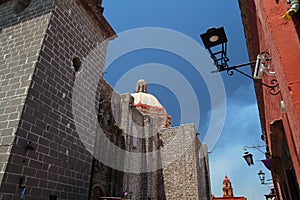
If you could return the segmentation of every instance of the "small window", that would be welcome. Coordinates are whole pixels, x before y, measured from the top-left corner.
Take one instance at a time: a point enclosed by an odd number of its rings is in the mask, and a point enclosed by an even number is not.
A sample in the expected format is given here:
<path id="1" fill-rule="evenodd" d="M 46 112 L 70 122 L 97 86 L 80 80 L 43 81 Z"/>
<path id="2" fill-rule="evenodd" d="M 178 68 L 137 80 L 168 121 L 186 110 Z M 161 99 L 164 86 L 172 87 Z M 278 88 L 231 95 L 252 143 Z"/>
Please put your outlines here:
<path id="1" fill-rule="evenodd" d="M 73 58 L 73 67 L 75 71 L 76 72 L 80 71 L 82 64 L 82 62 L 80 58 L 76 56 Z"/>
<path id="2" fill-rule="evenodd" d="M 51 125 L 47 124 L 46 129 L 46 131 L 49 131 L 50 130 L 50 126 Z"/>

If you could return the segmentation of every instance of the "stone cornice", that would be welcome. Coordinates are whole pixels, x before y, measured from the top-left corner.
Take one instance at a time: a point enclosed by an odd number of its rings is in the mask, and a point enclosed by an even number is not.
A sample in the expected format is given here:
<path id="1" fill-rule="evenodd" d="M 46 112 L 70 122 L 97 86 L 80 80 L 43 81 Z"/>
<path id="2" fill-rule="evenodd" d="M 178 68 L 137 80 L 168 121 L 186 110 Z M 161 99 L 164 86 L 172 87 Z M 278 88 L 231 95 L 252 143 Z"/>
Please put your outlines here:
<path id="1" fill-rule="evenodd" d="M 97 25 L 100 29 L 104 31 L 104 35 L 105 39 L 111 38 L 112 39 L 116 37 L 116 33 L 107 21 L 103 15 L 103 11 L 104 9 L 102 6 L 102 0 L 76 0 L 76 2 L 82 5 L 87 12 L 91 18 Z"/>

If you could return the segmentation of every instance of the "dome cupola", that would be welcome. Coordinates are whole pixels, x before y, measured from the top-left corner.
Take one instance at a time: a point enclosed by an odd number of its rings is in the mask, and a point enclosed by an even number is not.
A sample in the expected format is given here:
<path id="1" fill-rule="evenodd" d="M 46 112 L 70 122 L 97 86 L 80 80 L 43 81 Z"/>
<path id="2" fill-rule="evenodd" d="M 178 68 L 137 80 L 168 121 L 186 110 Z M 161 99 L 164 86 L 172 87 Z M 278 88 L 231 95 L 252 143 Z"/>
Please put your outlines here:
<path id="1" fill-rule="evenodd" d="M 147 93 L 147 83 L 142 79 L 141 79 L 137 81 L 135 93 L 131 94 L 134 98 L 134 101 L 133 106 L 139 109 L 143 114 L 147 114 L 152 116 L 153 117 L 155 121 L 160 121 L 157 125 L 161 127 L 169 127 L 171 123 L 171 116 L 168 115 L 165 109 L 154 95 Z"/>

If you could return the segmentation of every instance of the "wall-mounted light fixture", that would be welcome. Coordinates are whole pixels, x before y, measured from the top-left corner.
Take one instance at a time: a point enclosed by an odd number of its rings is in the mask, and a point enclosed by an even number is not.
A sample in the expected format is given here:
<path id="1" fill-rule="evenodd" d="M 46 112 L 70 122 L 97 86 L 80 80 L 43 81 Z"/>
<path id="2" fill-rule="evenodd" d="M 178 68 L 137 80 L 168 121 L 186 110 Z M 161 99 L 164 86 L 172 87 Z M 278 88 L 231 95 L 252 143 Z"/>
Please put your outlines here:
<path id="1" fill-rule="evenodd" d="M 265 174 L 261 169 L 258 173 L 259 178 L 261 182 L 261 184 L 273 184 L 272 179 L 267 179 L 269 180 L 265 181 Z"/>
<path id="2" fill-rule="evenodd" d="M 250 148 L 254 148 L 261 152 L 261 153 L 266 154 L 261 150 L 260 149 L 261 147 L 265 147 L 265 145 L 260 145 L 256 146 L 245 146 L 243 147 L 244 153 L 243 158 L 244 158 L 246 162 L 249 166 L 254 165 L 253 155 L 247 151 L 249 147 Z"/>
<path id="3" fill-rule="evenodd" d="M 266 194 L 268 195 L 264 195 L 266 199 L 267 200 L 275 200 L 276 198 L 276 194 Z"/>
<path id="4" fill-rule="evenodd" d="M 300 4 L 299 0 L 289 0 L 287 1 L 289 5 L 290 3 L 290 7 L 289 10 L 281 17 L 286 20 L 290 20 L 292 19 L 292 15 L 293 17 L 299 10 Z"/>
<path id="5" fill-rule="evenodd" d="M 277 95 L 279 92 L 279 85 L 276 79 L 271 79 L 271 85 L 265 84 L 261 80 L 264 72 L 270 75 L 274 75 L 276 73 L 269 70 L 270 66 L 269 62 L 272 60 L 268 52 L 263 52 L 257 55 L 256 61 L 252 61 L 247 63 L 240 64 L 235 66 L 228 66 L 229 59 L 227 56 L 227 37 L 223 27 L 219 28 L 212 28 L 208 29 L 206 33 L 201 34 L 200 36 L 205 47 L 209 51 L 210 55 L 213 60 L 217 70 L 212 71 L 212 73 L 222 72 L 223 71 L 227 71 L 227 74 L 231 76 L 233 75 L 233 70 L 234 70 L 247 77 L 257 82 L 266 87 L 270 88 L 270 93 L 273 95 Z M 255 70 L 253 76 L 250 76 L 237 68 L 243 67 L 249 65 L 253 65 L 251 64 L 255 64 Z"/>
<path id="6" fill-rule="evenodd" d="M 247 151 L 245 151 L 243 157 L 249 166 L 254 165 L 253 156 L 252 154 Z"/>
<path id="7" fill-rule="evenodd" d="M 269 194 L 265 195 L 264 195 L 266 199 L 267 200 L 275 200 L 276 198 L 276 196 L 274 188 L 271 188 L 271 192 Z"/>

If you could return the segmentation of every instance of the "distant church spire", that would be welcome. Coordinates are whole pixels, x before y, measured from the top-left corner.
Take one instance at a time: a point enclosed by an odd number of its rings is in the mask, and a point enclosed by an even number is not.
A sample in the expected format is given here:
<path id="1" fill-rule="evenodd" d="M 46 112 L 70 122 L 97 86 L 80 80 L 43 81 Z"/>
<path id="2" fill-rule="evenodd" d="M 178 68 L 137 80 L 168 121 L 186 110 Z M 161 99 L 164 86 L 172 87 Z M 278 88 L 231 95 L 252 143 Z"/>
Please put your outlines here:
<path id="1" fill-rule="evenodd" d="M 233 189 L 231 183 L 231 182 L 227 176 L 225 176 L 223 183 L 223 197 L 234 197 L 233 193 Z"/>
<path id="2" fill-rule="evenodd" d="M 136 84 L 136 92 L 135 90 L 136 93 L 140 92 L 147 93 L 147 83 L 142 79 L 140 79 Z"/>

